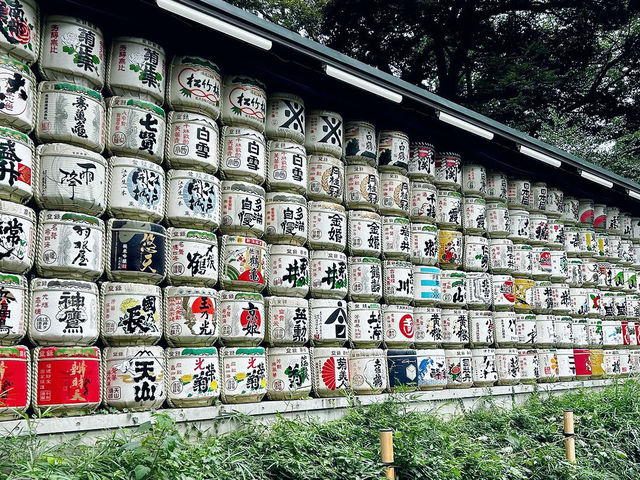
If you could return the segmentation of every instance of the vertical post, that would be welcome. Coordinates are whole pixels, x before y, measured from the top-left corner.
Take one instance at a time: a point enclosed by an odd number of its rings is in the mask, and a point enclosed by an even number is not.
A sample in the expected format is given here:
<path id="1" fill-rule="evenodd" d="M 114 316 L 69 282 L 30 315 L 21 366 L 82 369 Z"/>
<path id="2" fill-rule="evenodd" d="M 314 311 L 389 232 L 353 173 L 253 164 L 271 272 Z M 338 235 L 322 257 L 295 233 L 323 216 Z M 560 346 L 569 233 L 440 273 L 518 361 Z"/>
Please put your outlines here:
<path id="1" fill-rule="evenodd" d="M 387 466 L 385 473 L 386 479 L 395 480 L 395 470 L 393 465 L 394 461 L 393 432 L 391 429 L 380 429 L 381 455 L 382 463 Z"/>
<path id="2" fill-rule="evenodd" d="M 575 448 L 574 425 L 574 417 L 572 411 L 564 411 L 564 438 L 565 453 L 567 461 L 576 464 Z"/>

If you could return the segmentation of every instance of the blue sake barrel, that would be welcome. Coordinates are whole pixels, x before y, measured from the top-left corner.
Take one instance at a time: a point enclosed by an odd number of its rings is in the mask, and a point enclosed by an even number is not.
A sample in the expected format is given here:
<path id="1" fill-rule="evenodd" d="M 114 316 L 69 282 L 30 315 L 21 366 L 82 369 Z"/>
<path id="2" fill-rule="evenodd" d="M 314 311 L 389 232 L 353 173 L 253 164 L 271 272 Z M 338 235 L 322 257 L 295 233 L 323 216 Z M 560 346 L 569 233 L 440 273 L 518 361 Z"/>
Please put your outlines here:
<path id="1" fill-rule="evenodd" d="M 416 389 L 417 385 L 417 359 L 416 350 L 412 349 L 387 349 L 388 384 L 390 391 L 412 391 Z"/>

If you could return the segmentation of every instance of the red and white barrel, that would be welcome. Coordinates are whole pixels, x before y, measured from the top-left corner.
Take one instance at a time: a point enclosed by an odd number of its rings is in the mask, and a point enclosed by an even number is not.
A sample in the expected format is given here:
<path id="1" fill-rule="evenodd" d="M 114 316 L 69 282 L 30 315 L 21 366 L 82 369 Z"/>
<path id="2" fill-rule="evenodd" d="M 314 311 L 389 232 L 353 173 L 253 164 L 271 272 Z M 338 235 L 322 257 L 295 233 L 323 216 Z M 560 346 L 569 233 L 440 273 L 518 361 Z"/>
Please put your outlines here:
<path id="1" fill-rule="evenodd" d="M 349 349 L 338 347 L 316 347 L 311 349 L 313 391 L 316 397 L 333 397 L 346 395 L 350 388 Z"/>
<path id="2" fill-rule="evenodd" d="M 169 345 L 186 347 L 197 346 L 205 347 L 210 346 L 217 340 L 220 309 L 220 296 L 218 292 L 211 288 L 184 286 L 171 286 L 164 289 L 164 333 Z"/>
<path id="3" fill-rule="evenodd" d="M 410 154 L 408 168 L 408 175 L 412 180 L 428 182 L 433 182 L 435 179 L 435 160 L 436 154 L 434 145 L 430 143 L 422 141 L 410 141 Z"/>
<path id="4" fill-rule="evenodd" d="M 303 146 L 290 141 L 269 141 L 267 151 L 267 169 L 266 186 L 269 191 L 287 191 L 303 195 L 307 193 L 308 177 L 308 165 L 306 152 Z"/>
<path id="5" fill-rule="evenodd" d="M 550 278 L 552 270 L 551 259 L 551 251 L 548 247 L 538 246 L 534 246 L 532 250 L 532 277 L 537 280 L 542 280 Z"/>
<path id="6" fill-rule="evenodd" d="M 309 339 L 309 304 L 308 300 L 300 298 L 284 297 L 272 297 L 265 297 L 266 327 L 265 342 L 271 346 L 284 346 L 293 345 L 297 346 L 304 345 Z"/>
<path id="7" fill-rule="evenodd" d="M 167 401 L 171 407 L 202 407 L 212 405 L 219 396 L 220 389 L 219 357 L 216 347 L 197 347 L 181 348 L 166 348 Z"/>
<path id="8" fill-rule="evenodd" d="M 219 67 L 208 59 L 190 55 L 175 55 L 170 62 L 166 88 L 166 102 L 170 109 L 177 111 L 187 111 L 206 115 L 215 120 L 219 118 L 221 101 L 221 77 Z"/>
<path id="9" fill-rule="evenodd" d="M 387 348 L 404 347 L 408 347 L 413 344 L 415 331 L 413 313 L 413 307 L 408 305 L 382 305 L 382 321 L 383 339 Z"/>
<path id="10" fill-rule="evenodd" d="M 435 160 L 435 176 L 434 183 L 438 188 L 443 189 L 460 190 L 462 183 L 462 173 L 461 158 L 459 154 L 454 152 L 437 152 Z"/>
<path id="11" fill-rule="evenodd" d="M 168 126 L 165 150 L 165 161 L 168 168 L 201 170 L 206 173 L 215 174 L 219 168 L 220 158 L 219 148 L 220 144 L 220 138 L 219 129 L 214 119 L 204 114 L 184 111 L 173 111 L 168 113 Z"/>
<path id="12" fill-rule="evenodd" d="M 556 218 L 548 217 L 548 227 L 549 235 L 548 244 L 551 249 L 558 250 L 564 250 L 565 234 L 565 227 L 563 221 Z"/>
<path id="13" fill-rule="evenodd" d="M 26 135 L 16 130 L 10 128 L 0 127 L 0 149 L 12 157 L 8 166 L 12 167 L 8 173 L 0 177 L 0 197 L 1 199 L 19 203 L 25 203 L 32 197 L 33 191 L 32 181 L 35 174 L 34 170 L 35 166 L 34 158 L 35 148 L 33 141 Z"/>
<path id="14" fill-rule="evenodd" d="M 473 385 L 472 366 L 472 351 L 468 349 L 445 349 L 446 370 L 447 378 L 447 388 L 469 388 Z"/>
<path id="15" fill-rule="evenodd" d="M 410 217 L 412 222 L 423 223 L 435 223 L 436 219 L 437 205 L 437 189 L 434 185 L 430 183 L 414 181 L 410 181 L 411 203 Z"/>
<path id="16" fill-rule="evenodd" d="M 0 50 L 7 53 L 12 57 L 18 58 L 30 65 L 36 62 L 39 56 L 41 39 L 42 34 L 41 27 L 39 6 L 37 2 L 33 0 L 21 0 L 15 10 L 16 18 L 7 15 L 3 21 L 7 23 L 6 29 L 6 33 L 0 37 Z M 10 22 L 16 23 L 15 27 L 9 28 Z"/>
<path id="17" fill-rule="evenodd" d="M 549 240 L 548 217 L 544 214 L 536 213 L 532 213 L 530 217 L 530 244 L 535 245 L 547 245 Z"/>
<path id="18" fill-rule="evenodd" d="M 258 345 L 263 341 L 265 334 L 264 300 L 261 294 L 255 293 L 228 291 L 220 291 L 219 340 L 224 346 L 249 346 Z"/>
<path id="19" fill-rule="evenodd" d="M 587 198 L 582 198 L 578 200 L 578 219 L 580 225 L 593 228 L 594 224 L 595 215 L 594 204 L 594 200 Z"/>
<path id="20" fill-rule="evenodd" d="M 20 345 L 13 346 L 4 346 L 0 347 L 0 365 L 2 365 L 2 383 L 11 387 L 3 390 L 3 397 L 0 406 L 0 420 L 16 419 L 26 412 L 30 405 L 31 399 L 31 358 L 29 350 L 26 346 Z"/>
<path id="21" fill-rule="evenodd" d="M 222 178 L 230 180 L 239 180 L 254 183 L 258 185 L 262 184 L 266 178 L 266 142 L 262 133 L 247 127 L 224 127 L 222 133 L 223 140 L 221 150 L 220 171 Z"/>

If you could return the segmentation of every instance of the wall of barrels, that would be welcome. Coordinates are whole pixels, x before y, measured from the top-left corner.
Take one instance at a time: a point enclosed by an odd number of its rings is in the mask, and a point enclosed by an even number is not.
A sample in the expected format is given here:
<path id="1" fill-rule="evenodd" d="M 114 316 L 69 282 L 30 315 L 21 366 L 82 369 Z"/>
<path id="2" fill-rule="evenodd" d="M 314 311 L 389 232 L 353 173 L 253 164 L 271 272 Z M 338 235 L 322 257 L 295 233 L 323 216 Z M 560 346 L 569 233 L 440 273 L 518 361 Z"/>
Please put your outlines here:
<path id="1" fill-rule="evenodd" d="M 305 109 L 304 99 L 294 94 L 268 91 L 261 81 L 233 71 L 221 72 L 212 60 L 183 53 L 168 57 L 161 45 L 136 37 L 105 38 L 99 27 L 77 18 L 41 15 L 33 0 L 14 0 L 0 20 L 0 272 L 0 414 L 7 419 L 21 412 L 88 413 L 103 405 L 117 409 L 150 409 L 232 403 L 378 393 L 400 389 L 465 388 L 628 375 L 640 369 L 640 305 L 636 268 L 640 268 L 640 221 L 594 199 L 575 199 L 549 184 L 508 177 L 452 152 L 437 151 L 429 139 L 386 129 L 330 111 Z"/>

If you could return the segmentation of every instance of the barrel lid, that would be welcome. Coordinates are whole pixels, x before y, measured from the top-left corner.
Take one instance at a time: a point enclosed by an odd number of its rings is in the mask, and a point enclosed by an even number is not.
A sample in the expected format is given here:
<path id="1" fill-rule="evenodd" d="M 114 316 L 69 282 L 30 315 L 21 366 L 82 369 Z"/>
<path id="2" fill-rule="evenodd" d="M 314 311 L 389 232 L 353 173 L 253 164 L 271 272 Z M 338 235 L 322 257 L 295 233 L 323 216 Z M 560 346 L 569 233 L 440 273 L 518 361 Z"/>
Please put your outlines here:
<path id="1" fill-rule="evenodd" d="M 266 195 L 266 203 L 276 203 L 280 202 L 291 203 L 295 203 L 300 205 L 307 206 L 307 202 L 304 196 L 297 194 L 285 192 L 267 192 Z"/>
<path id="2" fill-rule="evenodd" d="M 157 115 L 165 119 L 166 117 L 165 111 L 160 107 L 152 103 L 135 98 L 119 96 L 112 96 L 107 100 L 107 104 L 110 109 L 117 107 L 126 107 L 137 108 Z"/>
<path id="3" fill-rule="evenodd" d="M 224 76 L 224 85 L 237 84 L 241 84 L 250 85 L 257 88 L 262 89 L 264 92 L 266 89 L 266 85 L 261 81 L 256 78 L 248 76 L 235 74 L 229 74 Z"/>
<path id="4" fill-rule="evenodd" d="M 76 290 L 82 290 L 98 296 L 98 286 L 94 283 L 80 280 L 58 279 L 34 278 L 31 281 L 31 290 L 52 289 L 62 289 L 67 290 L 71 289 Z"/>
<path id="5" fill-rule="evenodd" d="M 213 62 L 208 59 L 202 57 L 191 55 L 174 55 L 171 62 L 171 65 L 194 65 L 199 66 L 210 69 L 219 74 L 221 73 L 219 67 Z"/>
<path id="6" fill-rule="evenodd" d="M 131 36 L 121 36 L 113 38 L 112 42 L 113 44 L 120 43 L 134 43 L 149 46 L 158 50 L 164 55 L 165 53 L 164 48 L 158 44 L 150 40 L 144 38 Z M 112 47 L 112 51 L 116 51 L 113 49 Z"/>
<path id="7" fill-rule="evenodd" d="M 165 175 L 164 169 L 159 164 L 143 159 L 135 157 L 117 156 L 113 156 L 109 158 L 109 163 L 111 167 L 128 166 L 135 166 L 138 168 L 144 168 L 148 170 L 153 170 L 159 174 L 163 176 Z"/>
<path id="8" fill-rule="evenodd" d="M 91 22 L 87 21 L 87 20 L 76 17 L 64 15 L 48 15 L 45 20 L 46 23 L 65 23 L 78 24 L 96 31 L 102 34 L 102 32 L 100 28 Z"/>
<path id="9" fill-rule="evenodd" d="M 52 143 L 48 144 L 43 144 L 38 146 L 36 150 L 38 157 L 48 156 L 82 158 L 91 160 L 106 167 L 107 162 L 103 155 L 85 148 L 64 143 Z"/>
<path id="10" fill-rule="evenodd" d="M 0 273 L 0 285 L 6 286 L 10 287 L 13 286 L 24 289 L 27 285 L 27 280 L 23 275 L 4 273 Z"/>
<path id="11" fill-rule="evenodd" d="M 4 56 L 0 56 L 0 67 L 6 66 L 14 68 L 30 78 L 32 82 L 35 82 L 35 77 L 28 65 L 15 59 L 8 57 Z"/>
<path id="12" fill-rule="evenodd" d="M 53 92 L 69 92 L 81 95 L 85 97 L 90 98 L 103 104 L 103 98 L 100 92 L 84 86 L 72 83 L 51 81 L 44 81 L 39 83 L 38 88 L 38 93 Z"/>
<path id="13" fill-rule="evenodd" d="M 218 298 L 218 291 L 212 288 L 203 287 L 197 286 L 168 286 L 164 288 L 164 292 L 167 298 L 172 297 L 176 297 L 183 296 L 181 297 L 194 296 L 206 296 Z"/>
<path id="14" fill-rule="evenodd" d="M 169 123 L 182 123 L 186 122 L 198 124 L 206 126 L 213 130 L 218 131 L 218 127 L 216 122 L 210 116 L 199 113 L 192 112 L 186 111 L 170 111 L 167 115 L 167 119 Z"/>
<path id="15" fill-rule="evenodd" d="M 169 227 L 167 230 L 167 236 L 174 238 L 182 238 L 207 241 L 217 245 L 217 236 L 213 233 L 208 231 L 192 229 L 183 228 Z"/>

